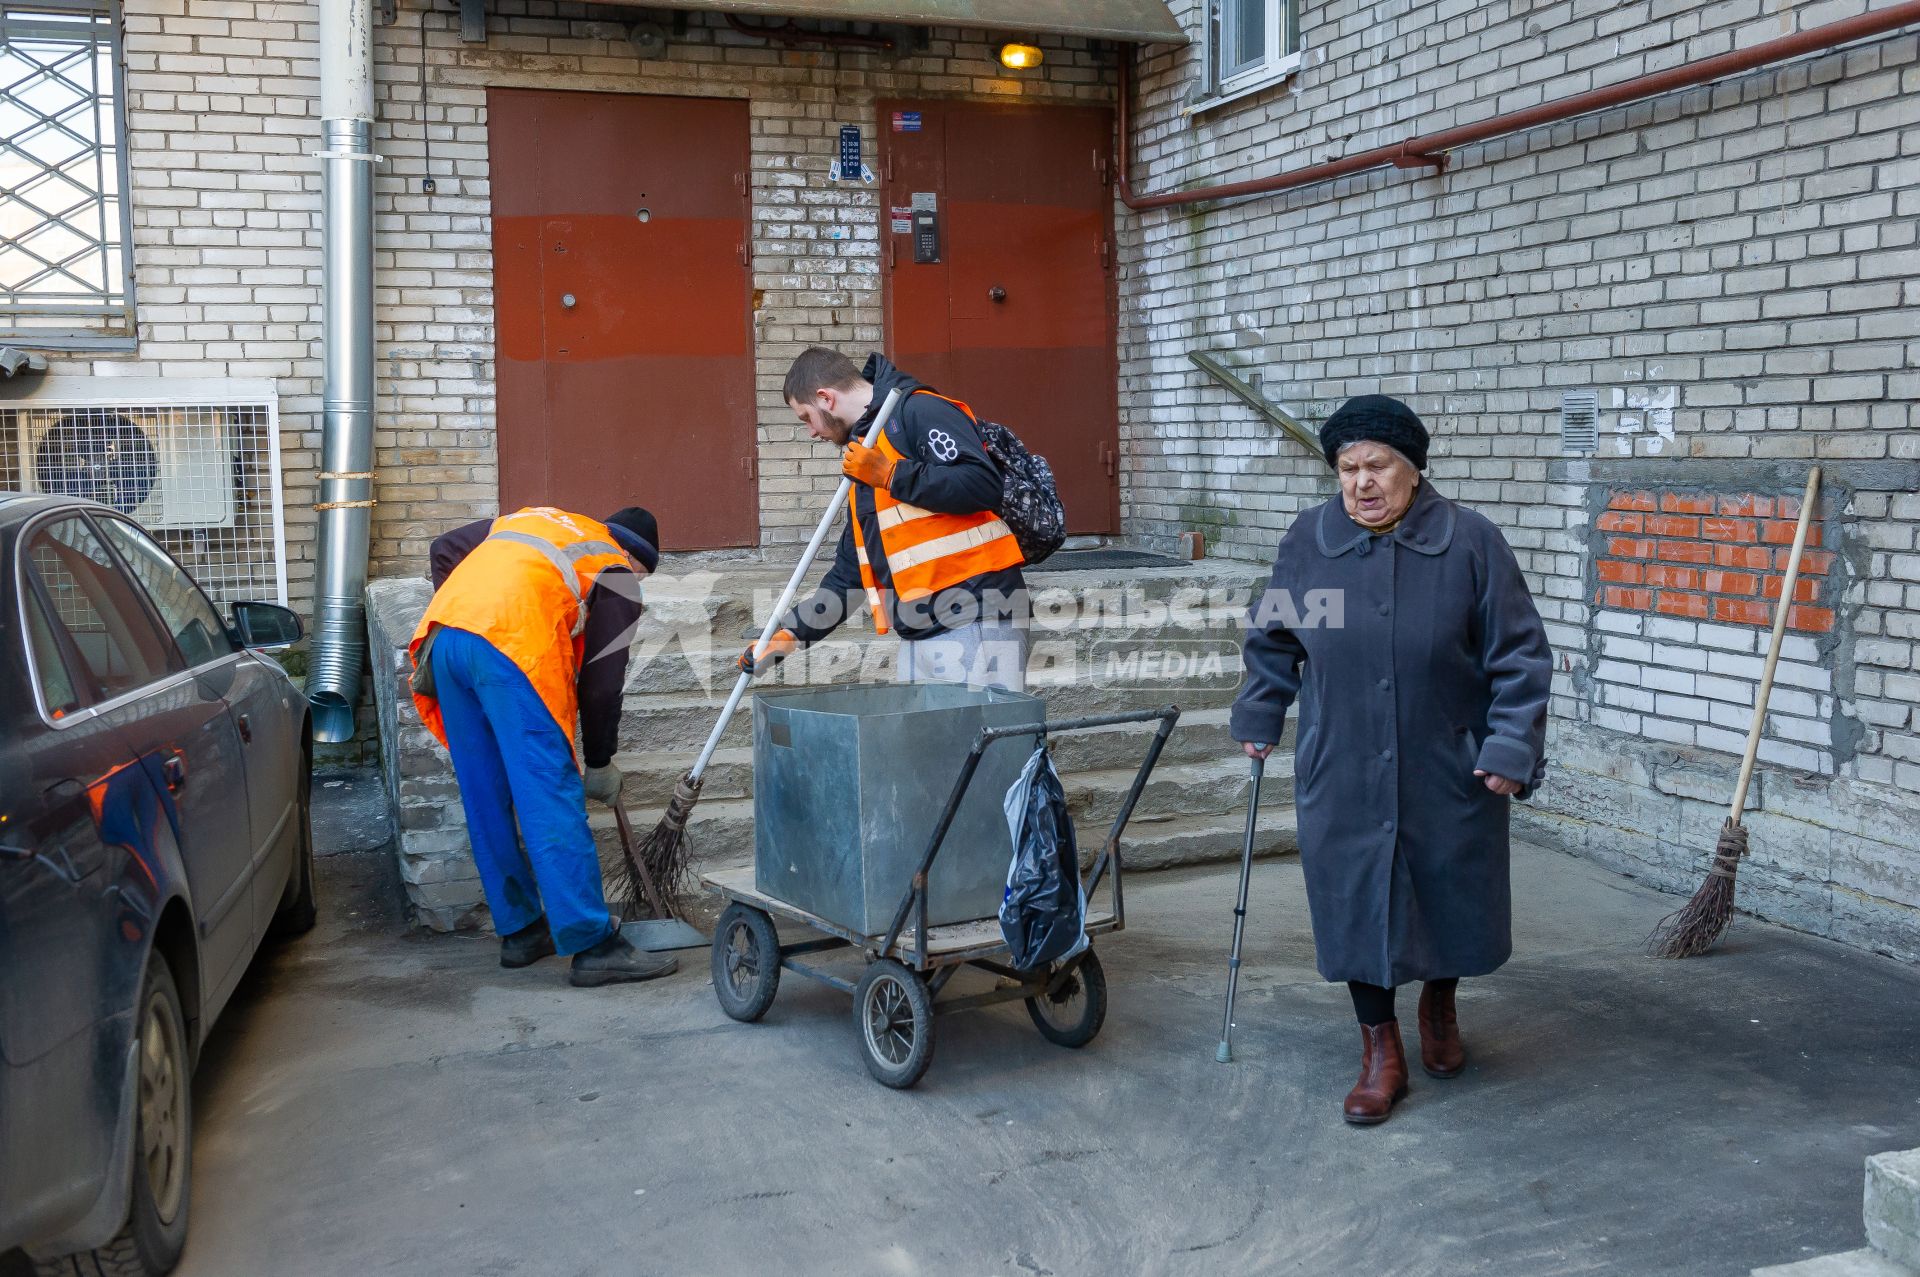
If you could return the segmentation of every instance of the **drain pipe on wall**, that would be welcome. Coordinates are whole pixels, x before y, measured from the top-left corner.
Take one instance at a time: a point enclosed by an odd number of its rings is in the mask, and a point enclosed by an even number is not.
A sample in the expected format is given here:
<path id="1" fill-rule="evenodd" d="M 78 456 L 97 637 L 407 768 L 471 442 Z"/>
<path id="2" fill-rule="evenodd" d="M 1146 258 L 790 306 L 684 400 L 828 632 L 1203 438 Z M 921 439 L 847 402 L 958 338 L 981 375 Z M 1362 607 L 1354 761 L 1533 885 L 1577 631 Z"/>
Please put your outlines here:
<path id="1" fill-rule="evenodd" d="M 324 743 L 352 739 L 366 651 L 364 604 L 372 498 L 374 361 L 372 220 L 373 152 L 372 22 L 370 0 L 324 0 L 320 5 L 320 93 L 322 122 L 323 358 L 324 371 L 322 439 L 318 493 L 318 549 L 314 635 L 306 691 L 312 704 L 314 739 Z"/>
<path id="2" fill-rule="evenodd" d="M 1265 177 L 1148 195 L 1135 194 L 1130 183 L 1131 149 L 1132 47 L 1122 46 L 1119 60 L 1117 188 L 1123 204 L 1135 211 L 1281 192 L 1383 167 L 1446 169 L 1454 149 L 1694 86 L 1805 55 L 1827 52 L 1851 42 L 1891 33 L 1920 22 L 1920 0 L 1905 0 L 1876 10 L 1727 53 L 1687 62 L 1675 67 L 1446 130 L 1418 136 L 1334 160 Z"/>

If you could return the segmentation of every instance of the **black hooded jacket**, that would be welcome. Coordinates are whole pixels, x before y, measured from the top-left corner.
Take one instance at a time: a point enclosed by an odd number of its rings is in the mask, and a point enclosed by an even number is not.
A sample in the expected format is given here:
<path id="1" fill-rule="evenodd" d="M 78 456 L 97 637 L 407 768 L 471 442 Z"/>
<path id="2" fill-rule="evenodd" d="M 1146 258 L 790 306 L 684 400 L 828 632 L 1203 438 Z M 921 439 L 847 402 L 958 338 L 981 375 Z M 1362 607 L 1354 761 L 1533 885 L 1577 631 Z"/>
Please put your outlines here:
<path id="1" fill-rule="evenodd" d="M 874 386 L 872 403 L 852 433 L 863 439 L 889 392 L 898 389 L 903 397 L 885 433 L 904 459 L 896 464 L 888 490 L 895 499 L 939 513 L 958 514 L 998 511 L 1003 486 L 1000 473 L 983 446 L 973 421 L 952 403 L 929 394 L 911 393 L 925 387 L 877 353 L 870 355 L 863 374 Z M 853 496 L 877 585 L 888 602 L 891 624 L 902 639 L 919 640 L 980 620 L 1019 619 L 1025 608 L 1025 581 L 1019 566 L 983 573 L 930 597 L 903 604 L 893 595 L 891 573 L 884 554 L 872 488 L 856 482 Z M 820 640 L 846 620 L 854 603 L 864 598 L 852 525 L 844 525 L 833 563 L 815 594 L 789 614 L 786 625 L 804 645 Z M 937 447 L 928 439 L 937 433 Z"/>

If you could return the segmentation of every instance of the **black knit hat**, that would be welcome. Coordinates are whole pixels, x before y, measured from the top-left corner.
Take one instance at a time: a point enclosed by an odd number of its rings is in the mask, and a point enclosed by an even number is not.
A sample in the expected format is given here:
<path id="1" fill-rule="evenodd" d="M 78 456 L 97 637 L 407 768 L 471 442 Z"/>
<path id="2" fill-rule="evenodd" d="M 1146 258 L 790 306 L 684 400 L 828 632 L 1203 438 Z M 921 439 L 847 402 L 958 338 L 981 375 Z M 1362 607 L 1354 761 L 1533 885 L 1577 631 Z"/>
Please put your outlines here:
<path id="1" fill-rule="evenodd" d="M 648 572 L 656 570 L 658 558 L 658 532 L 655 517 L 647 510 L 638 506 L 625 508 L 608 517 L 606 523 L 624 549 L 638 559 Z"/>
<path id="2" fill-rule="evenodd" d="M 1321 427 L 1320 440 L 1328 465 L 1335 465 L 1337 454 L 1347 445 L 1362 441 L 1378 442 L 1400 451 L 1417 469 L 1424 470 L 1427 465 L 1429 434 L 1417 415 L 1402 402 L 1385 395 L 1366 395 L 1349 399 Z"/>

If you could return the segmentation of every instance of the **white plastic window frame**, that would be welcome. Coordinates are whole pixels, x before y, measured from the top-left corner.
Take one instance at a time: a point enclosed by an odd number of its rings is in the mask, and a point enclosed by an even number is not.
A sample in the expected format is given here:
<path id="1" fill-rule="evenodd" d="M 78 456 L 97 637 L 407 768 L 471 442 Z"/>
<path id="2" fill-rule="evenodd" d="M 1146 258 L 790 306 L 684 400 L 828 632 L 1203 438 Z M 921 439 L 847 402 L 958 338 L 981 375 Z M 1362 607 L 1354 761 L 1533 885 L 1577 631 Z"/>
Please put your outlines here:
<path id="1" fill-rule="evenodd" d="M 1243 4 L 1248 0 L 1204 0 L 1203 15 L 1204 39 L 1204 81 L 1200 98 L 1189 107 L 1189 114 L 1197 114 L 1280 83 L 1297 71 L 1302 64 L 1299 30 L 1299 0 L 1251 0 L 1265 7 L 1266 47 L 1261 58 L 1223 75 L 1222 61 L 1229 45 L 1230 5 Z"/>

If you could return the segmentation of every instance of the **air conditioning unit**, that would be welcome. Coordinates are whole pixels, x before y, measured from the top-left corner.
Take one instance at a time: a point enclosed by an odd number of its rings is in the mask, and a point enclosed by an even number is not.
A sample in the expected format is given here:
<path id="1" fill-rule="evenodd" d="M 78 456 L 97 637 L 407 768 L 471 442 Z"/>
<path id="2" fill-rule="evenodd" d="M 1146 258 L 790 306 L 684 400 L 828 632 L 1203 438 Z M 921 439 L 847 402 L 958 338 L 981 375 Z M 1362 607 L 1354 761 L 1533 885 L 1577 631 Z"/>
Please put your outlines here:
<path id="1" fill-rule="evenodd" d="M 0 377 L 0 488 L 87 498 L 121 511 L 148 528 L 218 604 L 239 599 L 287 601 L 287 565 L 276 386 L 265 380 L 48 375 L 19 387 Z"/>
<path id="2" fill-rule="evenodd" d="M 107 406 L 69 406 L 16 412 L 20 476 L 27 491 L 89 499 L 113 507 L 152 530 L 220 529 L 233 526 L 235 515 L 233 450 L 224 421 L 216 414 L 165 407 L 142 412 Z"/>

